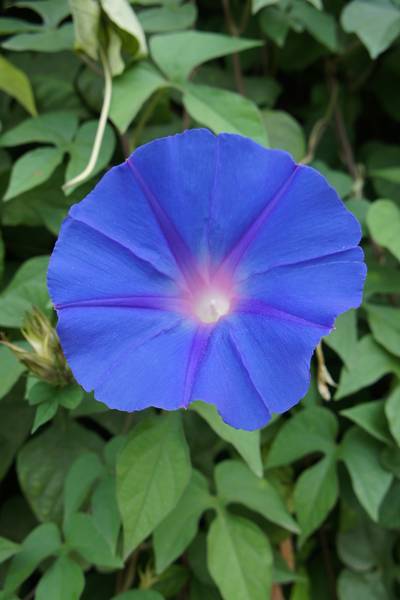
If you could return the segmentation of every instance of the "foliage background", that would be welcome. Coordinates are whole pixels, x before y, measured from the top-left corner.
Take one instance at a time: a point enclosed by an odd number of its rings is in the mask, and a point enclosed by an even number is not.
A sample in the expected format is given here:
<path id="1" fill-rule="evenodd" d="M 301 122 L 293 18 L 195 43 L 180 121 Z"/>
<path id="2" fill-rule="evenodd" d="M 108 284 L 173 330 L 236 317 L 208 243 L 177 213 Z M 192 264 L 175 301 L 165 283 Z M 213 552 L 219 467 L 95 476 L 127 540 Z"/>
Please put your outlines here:
<path id="1" fill-rule="evenodd" d="M 49 600 L 160 600 L 164 598 L 223 600 L 327 600 L 379 600 L 400 598 L 400 360 L 399 278 L 400 242 L 400 45 L 400 0 L 201 0 L 197 1 L 115 0 L 21 0 L 7 4 L 0 19 L 0 192 L 2 197 L 0 251 L 0 326 L 11 345 L 0 345 L 0 599 Z M 61 222 L 71 204 L 81 199 L 109 166 L 121 162 L 138 144 L 200 124 L 219 131 L 240 132 L 267 146 L 283 148 L 323 172 L 362 223 L 364 247 L 369 269 L 362 308 L 342 315 L 333 334 L 326 338 L 313 363 L 311 388 L 301 404 L 259 432 L 245 433 L 225 426 L 211 407 L 198 402 L 186 413 L 162 414 L 152 411 L 131 415 L 108 410 L 69 380 L 48 320 L 55 323 L 45 284 L 46 265 Z M 97 128 L 102 149 L 88 178 L 62 187 L 82 171 L 89 160 Z M 107 106 L 111 75 L 113 97 Z"/>

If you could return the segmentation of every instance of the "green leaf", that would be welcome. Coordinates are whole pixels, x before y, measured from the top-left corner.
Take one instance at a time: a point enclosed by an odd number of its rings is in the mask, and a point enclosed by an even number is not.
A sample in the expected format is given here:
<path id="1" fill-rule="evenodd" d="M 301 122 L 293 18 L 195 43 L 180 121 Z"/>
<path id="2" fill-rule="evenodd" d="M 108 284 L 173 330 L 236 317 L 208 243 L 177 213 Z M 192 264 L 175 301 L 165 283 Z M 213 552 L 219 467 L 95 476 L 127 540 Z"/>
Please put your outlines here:
<path id="1" fill-rule="evenodd" d="M 47 292 L 46 277 L 48 265 L 48 256 L 38 256 L 26 261 L 19 269 L 4 292 L 0 296 L 0 325 L 4 327 L 20 327 L 22 324 L 27 312 L 31 310 L 33 306 L 43 309 L 47 306 L 49 301 Z"/>
<path id="2" fill-rule="evenodd" d="M 30 386 L 27 392 L 27 398 L 30 404 L 34 406 L 42 403 L 53 402 L 58 406 L 63 406 L 64 408 L 73 409 L 77 407 L 83 398 L 84 391 L 77 384 L 70 384 L 63 387 L 56 387 L 44 381 L 38 381 L 31 386 Z"/>
<path id="3" fill-rule="evenodd" d="M 48 143 L 63 147 L 74 137 L 78 124 L 78 117 L 75 112 L 65 111 L 55 111 L 40 115 L 36 117 L 26 119 L 0 136 L 0 146 L 14 146 L 36 142 Z"/>
<path id="4" fill-rule="evenodd" d="M 357 573 L 346 569 L 341 572 L 338 581 L 338 588 L 339 600 L 354 600 L 354 598 L 362 598 L 362 600 L 388 600 L 388 595 L 380 571 L 367 573 Z"/>
<path id="5" fill-rule="evenodd" d="M 341 16 L 341 23 L 345 31 L 356 34 L 367 48 L 372 58 L 375 58 L 390 46 L 400 32 L 400 11 L 399 7 L 389 1 L 382 0 L 378 2 L 375 0 L 354 0 L 345 6 Z"/>
<path id="6" fill-rule="evenodd" d="M 70 145 L 68 151 L 70 158 L 65 175 L 65 181 L 68 181 L 80 173 L 88 163 L 97 129 L 97 121 L 88 121 L 80 127 L 74 140 Z M 93 177 L 106 167 L 109 163 L 114 152 L 115 146 L 115 135 L 113 129 L 107 124 L 100 152 L 96 164 L 90 176 Z M 72 186 L 67 193 L 70 194 L 76 188 Z"/>
<path id="7" fill-rule="evenodd" d="M 337 420 L 334 414 L 326 408 L 315 406 L 310 406 L 293 415 L 290 419 L 283 424 L 275 438 L 270 449 L 267 460 L 267 468 L 270 468 L 287 464 L 313 452 L 321 452 L 325 454 L 330 454 L 336 450 L 335 440 L 338 428 Z"/>
<path id="8" fill-rule="evenodd" d="M 235 598 L 242 600 L 264 600 L 269 597 L 272 581 L 272 552 L 268 540 L 259 527 L 249 520 L 220 511 L 216 519 L 212 522 L 207 539 L 207 560 L 209 570 L 224 600 L 231 600 Z"/>
<path id="9" fill-rule="evenodd" d="M 333 52 L 338 51 L 338 45 L 336 25 L 336 21 L 334 17 L 328 13 L 317 9 L 303 0 L 293 0 L 292 7 L 290 14 L 292 18 L 301 23 L 310 34 L 323 45 Z"/>
<path id="10" fill-rule="evenodd" d="M 100 4 L 95 0 L 69 0 L 74 25 L 75 37 L 75 49 L 86 54 L 94 60 L 97 60 L 99 47 L 99 36 L 101 12 Z"/>
<path id="11" fill-rule="evenodd" d="M 36 589 L 35 600 L 71 600 L 79 600 L 83 591 L 85 584 L 85 579 L 81 567 L 73 560 L 67 556 L 60 556 L 48 570 L 44 574 L 40 580 Z"/>
<path id="12" fill-rule="evenodd" d="M 42 19 L 46 27 L 55 27 L 66 17 L 70 14 L 70 10 L 68 0 L 57 0 L 57 2 L 53 2 L 52 0 L 19 0 L 14 2 L 14 6 L 25 8 L 35 11 Z"/>
<path id="13" fill-rule="evenodd" d="M 25 366 L 17 359 L 11 350 L 0 344 L 0 400 L 10 391 L 25 370 Z"/>
<path id="14" fill-rule="evenodd" d="M 92 513 L 98 530 L 107 541 L 114 552 L 117 545 L 121 524 L 121 520 L 118 507 L 116 495 L 116 488 L 115 477 L 112 475 L 107 475 L 98 484 L 94 491 L 91 501 Z"/>
<path id="15" fill-rule="evenodd" d="M 155 590 L 130 590 L 130 591 L 119 594 L 117 596 L 113 596 L 112 600 L 163 600 L 163 596 Z"/>
<path id="16" fill-rule="evenodd" d="M 275 7 L 271 7 L 261 13 L 259 17 L 260 26 L 265 35 L 274 41 L 279 47 L 283 47 L 290 29 L 293 25 L 291 18 L 289 14 Z"/>
<path id="17" fill-rule="evenodd" d="M 67 523 L 72 514 L 79 510 L 87 498 L 94 484 L 104 471 L 104 468 L 97 454 L 92 452 L 88 452 L 80 455 L 74 462 L 69 470 L 65 481 L 64 498 L 64 523 Z"/>
<path id="18" fill-rule="evenodd" d="M 209 493 L 207 481 L 199 471 L 193 470 L 191 479 L 182 496 L 175 507 L 160 524 L 154 531 L 153 535 L 156 566 L 156 572 L 161 573 L 182 554 L 193 539 L 197 532 L 199 519 L 204 511 L 213 506 L 213 503 Z"/>
<path id="19" fill-rule="evenodd" d="M 321 524 L 335 505 L 338 495 L 338 481 L 336 471 L 336 462 L 334 454 L 325 457 L 316 464 L 303 471 L 296 482 L 294 493 L 294 506 L 301 530 L 300 543 L 304 542 Z"/>
<path id="20" fill-rule="evenodd" d="M 355 351 L 348 365 L 342 369 L 338 390 L 334 398 L 338 400 L 374 383 L 386 374 L 392 372 L 400 374 L 400 367 L 394 357 L 388 353 L 380 346 L 375 342 L 372 336 L 368 335 L 362 338 L 358 343 Z"/>
<path id="21" fill-rule="evenodd" d="M 378 200 L 372 203 L 367 215 L 367 222 L 371 235 L 377 243 L 387 249 L 400 261 L 400 210 L 391 200 Z"/>
<path id="22" fill-rule="evenodd" d="M 68 23 L 58 29 L 28 33 L 21 33 L 9 38 L 1 45 L 8 50 L 24 52 L 26 51 L 43 52 L 53 53 L 68 50 L 72 50 L 74 40 L 72 24 Z"/>
<path id="23" fill-rule="evenodd" d="M 400 293 L 400 279 L 398 276 L 398 270 L 392 267 L 378 266 L 373 266 L 368 268 L 367 278 L 365 283 L 364 294 L 365 298 L 377 293 L 393 294 Z"/>
<path id="24" fill-rule="evenodd" d="M 346 173 L 339 170 L 333 169 L 321 160 L 313 160 L 311 166 L 321 172 L 325 176 L 332 187 L 334 187 L 337 192 L 342 199 L 346 198 L 351 194 L 354 182 L 352 178 Z M 362 202 L 366 203 L 366 201 L 358 198 L 357 199 L 353 199 L 346 202 L 346 207 L 350 210 L 349 204 L 352 202 Z"/>
<path id="25" fill-rule="evenodd" d="M 215 33 L 194 31 L 155 35 L 151 38 L 150 49 L 153 60 L 172 81 L 183 82 L 188 78 L 193 69 L 203 63 L 213 59 L 248 49 L 257 47 L 261 45 L 260 41 L 233 37 Z"/>
<path id="26" fill-rule="evenodd" d="M 129 68 L 121 75 L 115 78 L 113 85 L 113 92 L 110 111 L 110 118 L 121 133 L 125 132 L 130 124 L 136 116 L 143 105 L 151 96 L 154 92 L 167 86 L 165 79 L 149 64 L 145 62 L 141 62 Z"/>
<path id="27" fill-rule="evenodd" d="M 0 35 L 7 35 L 17 33 L 33 31 L 40 30 L 42 26 L 11 17 L 0 17 Z"/>
<path id="28" fill-rule="evenodd" d="M 263 8 L 274 4 L 278 4 L 279 0 L 252 0 L 252 14 L 255 14 Z"/>
<path id="29" fill-rule="evenodd" d="M 53 419 L 56 414 L 58 410 L 58 406 L 57 402 L 53 398 L 53 400 L 46 401 L 40 404 L 36 409 L 34 421 L 31 431 L 32 434 L 36 432 L 41 426 Z"/>
<path id="30" fill-rule="evenodd" d="M 299 124 L 290 114 L 283 111 L 273 110 L 264 110 L 262 113 L 263 119 L 268 136 L 270 147 L 288 151 L 296 161 L 300 161 L 306 154 L 306 143 L 303 131 Z"/>
<path id="31" fill-rule="evenodd" d="M 217 464 L 215 471 L 215 479 L 218 493 L 218 497 L 226 503 L 237 503 L 242 504 L 257 512 L 269 520 L 295 533 L 299 532 L 299 528 L 287 509 L 283 501 L 272 484 L 265 479 L 260 479 L 251 472 L 246 465 L 238 461 L 230 460 L 226 460 Z"/>
<path id="32" fill-rule="evenodd" d="M 197 15 L 197 10 L 195 5 L 189 3 L 181 5 L 177 3 L 171 3 L 164 6 L 142 10 L 138 15 L 139 20 L 143 28 L 146 33 L 157 33 L 175 31 L 182 29 L 187 29 L 193 25 Z"/>
<path id="33" fill-rule="evenodd" d="M 351 362 L 356 351 L 358 342 L 357 335 L 357 314 L 355 310 L 349 310 L 338 317 L 335 323 L 335 329 L 328 335 L 330 336 L 324 338 L 324 342 L 339 355 L 343 362 L 348 366 Z"/>
<path id="34" fill-rule="evenodd" d="M 125 538 L 125 557 L 143 541 L 177 504 L 190 479 L 191 469 L 188 449 L 182 427 L 180 413 L 171 413 L 161 416 L 144 420 L 134 429 L 127 444 L 118 456 L 117 463 L 117 496 L 122 518 Z"/>
<path id="35" fill-rule="evenodd" d="M 0 402 L 0 481 L 7 472 L 15 457 L 15 454 L 28 435 L 32 424 L 32 410 L 24 400 L 23 395 L 17 386 L 15 390 Z"/>
<path id="36" fill-rule="evenodd" d="M 17 100 L 30 114 L 35 115 L 37 114 L 33 93 L 29 79 L 24 72 L 16 67 L 2 56 L 0 56 L 0 91 L 4 92 Z"/>
<path id="37" fill-rule="evenodd" d="M 260 478 L 263 473 L 263 468 L 261 456 L 260 441 L 260 430 L 250 431 L 238 430 L 224 423 L 219 415 L 215 406 L 202 402 L 198 401 L 191 404 L 190 408 L 196 411 L 208 424 L 218 436 L 228 443 L 232 444 L 254 473 Z"/>
<path id="38" fill-rule="evenodd" d="M 390 431 L 399 446 L 400 446 L 400 386 L 397 386 L 390 394 L 386 401 L 385 406 L 385 413 L 387 418 Z"/>
<path id="39" fill-rule="evenodd" d="M 61 515 L 63 502 L 62 493 L 66 476 L 72 464 L 81 453 L 89 451 L 99 452 L 102 442 L 96 434 L 71 421 L 61 422 L 56 420 L 49 428 L 29 441 L 21 450 L 17 459 L 17 473 L 22 490 L 38 519 L 42 521 L 59 519 Z"/>
<path id="40" fill-rule="evenodd" d="M 54 523 L 47 523 L 40 525 L 29 534 L 20 547 L 19 553 L 14 556 L 12 560 L 5 579 L 4 586 L 4 591 L 15 591 L 35 570 L 41 563 L 45 559 L 53 555 L 60 549 L 61 543 L 60 535 L 58 529 Z"/>
<path id="41" fill-rule="evenodd" d="M 262 121 L 261 114 L 257 107 L 253 102 L 237 93 L 202 85 L 188 83 L 183 86 L 184 93 L 183 100 L 184 105 L 189 114 L 198 122 L 208 127 L 216 133 L 228 132 L 246 136 L 263 145 L 268 147 L 268 137 Z"/>
<path id="42" fill-rule="evenodd" d="M 10 200 L 16 196 L 40 184 L 48 179 L 58 165 L 62 162 L 63 156 L 63 151 L 57 148 L 41 147 L 30 151 L 26 153 L 16 161 L 13 167 L 9 184 L 4 199 L 6 201 Z"/>
<path id="43" fill-rule="evenodd" d="M 358 425 L 368 433 L 380 441 L 386 443 L 392 443 L 385 414 L 384 406 L 384 402 L 380 400 L 359 404 L 350 408 L 342 410 L 340 414 L 348 418 Z"/>
<path id="44" fill-rule="evenodd" d="M 97 528 L 95 520 L 91 515 L 82 513 L 76 513 L 71 515 L 65 526 L 65 532 L 66 542 L 68 546 L 77 552 L 88 562 L 104 568 L 117 568 L 123 566 L 123 562 L 116 556 L 108 542 Z"/>
<path id="45" fill-rule="evenodd" d="M 365 306 L 368 316 L 368 321 L 375 339 L 386 349 L 393 354 L 400 356 L 400 309 L 392 307 L 370 304 L 366 304 Z"/>
<path id="46" fill-rule="evenodd" d="M 133 9 L 127 0 L 100 0 L 101 7 L 111 21 L 122 33 L 123 42 L 131 54 L 136 57 L 146 56 L 147 52 L 147 48 L 146 41 L 143 30 L 137 17 Z"/>
<path id="47" fill-rule="evenodd" d="M 4 271 L 4 265 L 5 251 L 5 247 L 2 235 L 0 230 L 0 285 L 2 282 Z M 3 157 L 3 153 L 0 149 L 0 161 Z"/>
<path id="48" fill-rule="evenodd" d="M 13 542 L 3 537 L 0 537 L 0 563 L 4 562 L 19 552 L 20 548 L 20 545 Z"/>
<path id="49" fill-rule="evenodd" d="M 381 449 L 381 445 L 357 427 L 352 427 L 345 435 L 341 444 L 340 451 L 340 457 L 344 462 L 350 474 L 356 496 L 369 515 L 374 521 L 378 520 L 379 508 L 385 495 L 389 488 L 393 478 L 392 474 L 382 468 L 379 458 Z"/>

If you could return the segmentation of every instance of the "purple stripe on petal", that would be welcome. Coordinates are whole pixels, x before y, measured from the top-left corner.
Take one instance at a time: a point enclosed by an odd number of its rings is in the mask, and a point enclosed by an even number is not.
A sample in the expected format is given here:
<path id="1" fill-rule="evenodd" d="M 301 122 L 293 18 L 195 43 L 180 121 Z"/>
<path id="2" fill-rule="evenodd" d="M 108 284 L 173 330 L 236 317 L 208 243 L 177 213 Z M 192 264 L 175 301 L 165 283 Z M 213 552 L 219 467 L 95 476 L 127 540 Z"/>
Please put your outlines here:
<path id="1" fill-rule="evenodd" d="M 73 211 L 69 211 L 68 217 L 74 221 L 90 229 L 103 237 L 113 244 L 118 246 L 128 252 L 140 263 L 154 270 L 155 272 L 164 277 L 170 278 L 166 273 L 161 270 L 152 262 L 141 257 L 134 252 L 130 247 L 126 245 L 122 242 L 112 237 L 92 224 L 86 221 L 80 217 L 78 218 L 70 213 Z"/>
<path id="2" fill-rule="evenodd" d="M 199 326 L 194 335 L 193 341 L 188 359 L 186 370 L 183 396 L 182 407 L 187 408 L 192 399 L 192 395 L 197 375 L 200 369 L 201 363 L 206 351 L 211 334 L 215 328 L 209 327 Z"/>
<path id="3" fill-rule="evenodd" d="M 131 156 L 126 162 L 130 168 L 131 173 L 141 188 L 149 204 L 158 223 L 168 245 L 178 265 L 188 284 L 191 288 L 203 285 L 203 280 L 198 271 L 196 263 L 189 249 L 169 217 L 160 204 L 143 178 L 135 165 Z"/>
<path id="4" fill-rule="evenodd" d="M 243 299 L 238 302 L 236 309 L 236 313 L 249 313 L 261 315 L 275 319 L 296 323 L 300 325 L 323 329 L 328 333 L 332 328 L 334 324 L 322 324 L 307 320 L 290 313 L 277 309 L 261 300 L 253 299 Z"/>
<path id="5" fill-rule="evenodd" d="M 256 396 L 261 402 L 265 406 L 270 416 L 271 411 L 265 399 L 259 390 L 254 381 L 251 375 L 244 356 L 240 349 L 232 329 L 229 333 L 228 338 L 230 344 L 236 358 L 241 367 L 244 374 L 247 380 L 250 384 L 254 391 Z"/>
<path id="6" fill-rule="evenodd" d="M 130 308 L 137 309 L 137 308 L 159 310 L 163 311 L 182 312 L 186 309 L 186 304 L 181 298 L 167 297 L 162 296 L 158 297 L 154 296 L 129 296 L 127 297 L 119 297 L 99 298 L 80 300 L 66 303 L 56 304 L 55 308 L 59 310 L 71 308 L 100 307 Z"/>
<path id="7" fill-rule="evenodd" d="M 296 261 L 284 262 L 271 266 L 266 269 L 252 272 L 241 277 L 236 278 L 237 283 L 242 283 L 254 277 L 257 277 L 268 273 L 277 269 L 288 267 L 301 267 L 332 263 L 333 262 L 363 262 L 364 258 L 364 253 L 361 247 L 358 246 L 338 252 L 323 254 L 320 256 L 315 258 Z"/>
<path id="8" fill-rule="evenodd" d="M 273 198 L 264 208 L 234 246 L 222 263 L 221 268 L 224 271 L 232 272 L 235 270 L 241 259 L 249 247 L 256 238 L 260 230 L 274 209 L 290 187 L 301 165 L 295 165 L 295 166 L 290 176 L 280 188 Z"/>

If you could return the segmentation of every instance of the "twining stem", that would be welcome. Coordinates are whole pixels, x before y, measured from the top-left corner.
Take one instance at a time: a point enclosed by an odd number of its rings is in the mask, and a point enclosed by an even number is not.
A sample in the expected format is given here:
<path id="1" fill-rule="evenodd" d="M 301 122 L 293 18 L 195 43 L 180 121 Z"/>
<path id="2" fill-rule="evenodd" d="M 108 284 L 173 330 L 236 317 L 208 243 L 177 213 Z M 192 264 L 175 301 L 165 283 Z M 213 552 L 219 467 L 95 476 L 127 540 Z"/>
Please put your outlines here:
<path id="1" fill-rule="evenodd" d="M 100 59 L 102 64 L 105 82 L 104 87 L 104 97 L 99 120 L 90 158 L 87 165 L 83 171 L 78 175 L 65 183 L 63 187 L 64 191 L 81 183 L 89 177 L 93 171 L 97 162 L 101 147 L 109 114 L 112 95 L 112 74 L 105 51 L 100 48 Z"/>
<path id="2" fill-rule="evenodd" d="M 141 116 L 133 132 L 131 140 L 132 147 L 131 150 L 133 150 L 136 146 L 139 141 L 144 128 L 152 115 L 158 103 L 164 92 L 164 88 L 160 88 L 152 97 L 148 103 L 146 107 L 142 112 Z"/>
<path id="3" fill-rule="evenodd" d="M 235 82 L 237 90 L 241 95 L 245 95 L 245 90 L 243 77 L 240 60 L 238 52 L 233 52 L 232 57 L 233 65 Z M 241 33 L 236 24 L 234 20 L 231 12 L 229 0 L 222 0 L 222 4 L 224 12 L 225 18 L 229 33 L 235 37 L 239 37 L 240 33 Z"/>
<path id="4" fill-rule="evenodd" d="M 300 162 L 302 164 L 308 164 L 313 161 L 317 148 L 332 118 L 337 101 L 338 90 L 337 85 L 331 87 L 329 103 L 324 115 L 314 125 L 309 136 L 307 152 L 306 154 Z"/>

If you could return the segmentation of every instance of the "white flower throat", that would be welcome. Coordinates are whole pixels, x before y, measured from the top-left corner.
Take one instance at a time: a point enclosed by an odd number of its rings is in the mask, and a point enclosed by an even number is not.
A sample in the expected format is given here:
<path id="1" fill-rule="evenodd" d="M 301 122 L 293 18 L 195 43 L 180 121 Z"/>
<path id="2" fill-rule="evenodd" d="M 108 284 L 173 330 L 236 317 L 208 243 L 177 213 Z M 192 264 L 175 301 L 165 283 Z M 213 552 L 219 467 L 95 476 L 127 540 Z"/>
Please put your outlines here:
<path id="1" fill-rule="evenodd" d="M 213 290 L 208 290 L 201 294 L 195 302 L 194 307 L 194 312 L 198 319 L 204 323 L 210 324 L 218 321 L 222 317 L 228 314 L 230 310 L 231 304 L 229 297 L 219 291 Z"/>

